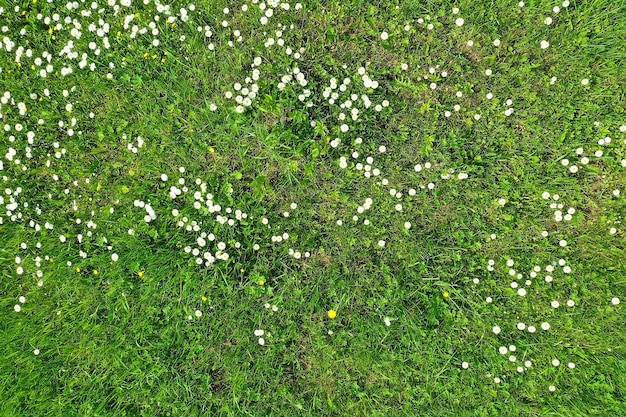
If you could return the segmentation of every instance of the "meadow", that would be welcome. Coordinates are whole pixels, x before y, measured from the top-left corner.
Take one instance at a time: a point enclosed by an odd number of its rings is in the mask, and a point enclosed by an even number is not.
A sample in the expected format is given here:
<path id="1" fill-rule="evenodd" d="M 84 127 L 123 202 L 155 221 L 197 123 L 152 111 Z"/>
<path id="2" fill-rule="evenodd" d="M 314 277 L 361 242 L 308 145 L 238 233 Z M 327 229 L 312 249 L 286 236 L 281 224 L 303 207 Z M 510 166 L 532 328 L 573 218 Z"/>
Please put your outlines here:
<path id="1" fill-rule="evenodd" d="M 626 416 L 626 4 L 625 0 L 377 0 L 243 1 L 207 0 L 0 0 L 0 416 Z"/>

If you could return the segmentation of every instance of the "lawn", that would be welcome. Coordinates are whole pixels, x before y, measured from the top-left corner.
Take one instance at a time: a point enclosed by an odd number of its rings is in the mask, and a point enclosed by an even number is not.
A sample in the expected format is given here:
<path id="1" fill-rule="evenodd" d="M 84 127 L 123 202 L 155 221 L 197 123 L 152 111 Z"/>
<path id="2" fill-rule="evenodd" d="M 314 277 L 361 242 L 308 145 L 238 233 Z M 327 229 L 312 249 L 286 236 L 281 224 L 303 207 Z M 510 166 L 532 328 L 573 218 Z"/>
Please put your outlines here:
<path id="1" fill-rule="evenodd" d="M 172 0 L 0 0 L 0 416 L 626 416 L 626 61 L 626 0 L 457 0 L 315 0 L 290 3 L 278 1 Z"/>

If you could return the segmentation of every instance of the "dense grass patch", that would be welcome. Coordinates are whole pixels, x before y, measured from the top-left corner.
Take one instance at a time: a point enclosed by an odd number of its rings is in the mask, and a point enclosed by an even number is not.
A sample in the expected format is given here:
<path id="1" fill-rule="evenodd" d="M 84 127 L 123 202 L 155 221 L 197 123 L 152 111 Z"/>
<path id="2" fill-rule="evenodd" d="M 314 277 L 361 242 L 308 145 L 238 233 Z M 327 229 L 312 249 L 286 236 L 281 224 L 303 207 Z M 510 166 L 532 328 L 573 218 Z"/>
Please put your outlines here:
<path id="1" fill-rule="evenodd" d="M 622 1 L 381 1 L 260 2 L 123 0 L 89 1 L 0 1 L 0 206 L 0 414 L 44 416 L 346 415 L 371 416 L 605 416 L 626 414 L 626 243 L 623 219 L 626 214 L 626 4 Z"/>

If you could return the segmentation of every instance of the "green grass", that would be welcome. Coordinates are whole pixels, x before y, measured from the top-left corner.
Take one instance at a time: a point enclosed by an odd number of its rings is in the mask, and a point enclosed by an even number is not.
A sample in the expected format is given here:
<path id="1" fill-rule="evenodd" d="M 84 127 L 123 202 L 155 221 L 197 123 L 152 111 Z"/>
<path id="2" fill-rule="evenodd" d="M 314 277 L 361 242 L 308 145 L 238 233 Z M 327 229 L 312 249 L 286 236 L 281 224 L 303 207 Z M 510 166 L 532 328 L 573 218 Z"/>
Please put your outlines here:
<path id="1" fill-rule="evenodd" d="M 258 2 L 242 13 L 241 2 L 198 0 L 192 12 L 187 2 L 172 1 L 171 10 L 179 19 L 171 25 L 153 2 L 134 1 L 117 12 L 104 1 L 68 10 L 63 2 L 1 1 L 0 32 L 16 45 L 0 49 L 0 94 L 11 93 L 0 109 L 1 129 L 0 320 L 0 415 L 57 416 L 346 416 L 614 416 L 626 414 L 626 245 L 623 221 L 626 207 L 626 119 L 626 2 L 603 0 L 574 1 L 554 14 L 555 2 L 528 0 L 523 8 L 514 1 L 309 1 L 301 10 L 276 8 L 266 27 L 261 25 Z M 241 115 L 225 94 L 251 75 L 254 57 L 261 57 L 257 96 Z M 334 76 L 339 86 L 349 76 L 348 93 L 357 95 L 358 121 L 348 111 L 322 97 Z M 218 242 L 225 242 L 228 259 L 201 266 L 186 248 L 195 248 L 201 232 L 217 237 L 203 248 L 216 255 Z M 556 221 L 551 203 L 576 208 L 570 221 Z M 53 70 L 43 79 L 34 58 L 51 53 Z M 110 49 L 89 25 L 108 22 Z M 133 24 L 145 28 L 152 21 L 161 33 L 131 36 Z M 189 191 L 173 200 L 168 194 L 182 177 Z M 146 223 L 137 201 L 152 205 L 157 217 Z M 511 285 L 510 267 L 522 275 L 517 284 L 528 291 L 523 297 Z M 357 71 L 362 66 L 379 87 L 367 89 Z M 219 223 L 218 214 L 232 219 L 237 209 L 246 214 L 231 226 Z M 81 23 L 81 38 L 72 36 L 65 15 Z M 63 28 L 50 31 L 44 19 L 57 13 Z M 177 226 L 182 217 L 198 222 L 198 232 Z M 70 39 L 79 57 L 58 56 Z M 280 29 L 284 45 L 264 45 Z M 366 179 L 357 162 L 381 172 Z M 134 154 L 127 146 L 140 136 L 145 142 Z M 201 190 L 202 209 L 194 209 L 194 191 Z M 307 86 L 297 84 L 294 67 L 306 76 Z M 282 91 L 277 85 L 287 73 L 294 77 Z M 206 193 L 222 211 L 209 213 Z M 180 7 L 188 9 L 189 22 L 180 21 Z M 517 330 L 519 321 L 538 330 Z M 372 101 L 370 109 L 362 105 L 363 93 Z M 20 45 L 25 49 L 18 64 L 15 52 Z M 263 346 L 253 332 L 264 329 Z M 72 74 L 60 75 L 64 66 L 73 66 Z M 357 212 L 370 197 L 372 208 Z M 125 29 L 124 17 L 138 13 Z M 89 45 L 90 41 L 102 50 L 97 56 Z M 500 346 L 517 348 L 500 355 Z M 87 67 L 78 68 L 85 52 Z M 386 99 L 391 105 L 374 110 Z"/>

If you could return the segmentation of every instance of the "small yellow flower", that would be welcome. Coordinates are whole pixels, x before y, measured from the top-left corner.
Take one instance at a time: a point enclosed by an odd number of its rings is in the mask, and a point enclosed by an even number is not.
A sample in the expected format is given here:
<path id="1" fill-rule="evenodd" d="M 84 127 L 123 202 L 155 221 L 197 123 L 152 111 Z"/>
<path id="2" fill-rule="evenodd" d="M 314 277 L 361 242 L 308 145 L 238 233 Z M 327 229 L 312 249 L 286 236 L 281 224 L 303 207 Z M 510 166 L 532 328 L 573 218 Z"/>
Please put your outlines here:
<path id="1" fill-rule="evenodd" d="M 93 270 L 93 274 L 96 275 L 98 275 L 98 270 Z"/>
<path id="2" fill-rule="evenodd" d="M 140 14 L 138 11 L 136 14 L 135 12 L 135 17 L 139 17 L 140 15 Z"/>
<path id="3" fill-rule="evenodd" d="M 49 262 L 52 262 L 50 263 L 54 262 L 54 258 L 50 258 Z"/>
<path id="4" fill-rule="evenodd" d="M 143 271 L 138 271 L 138 275 L 139 277 L 143 277 L 144 273 Z"/>
<path id="5" fill-rule="evenodd" d="M 209 150 L 210 153 L 214 153 L 215 151 L 216 150 L 212 147 L 210 147 Z"/>
<path id="6" fill-rule="evenodd" d="M 77 273 L 80 273 L 81 271 L 82 270 L 78 267 L 75 268 L 75 269 Z"/>
<path id="7" fill-rule="evenodd" d="M 336 311 L 331 309 L 332 310 L 329 310 L 327 314 L 330 319 L 334 319 L 336 317 L 337 313 Z"/>
<path id="8" fill-rule="evenodd" d="M 265 282 L 265 281 L 264 279 L 260 279 L 259 281 L 259 285 L 263 286 Z"/>
<path id="9" fill-rule="evenodd" d="M 205 302 L 207 301 L 207 297 L 203 295 L 204 296 L 201 296 L 202 301 Z"/>
<path id="10" fill-rule="evenodd" d="M 448 291 L 444 291 L 443 294 L 444 298 L 448 298 L 450 294 L 449 293 Z"/>

